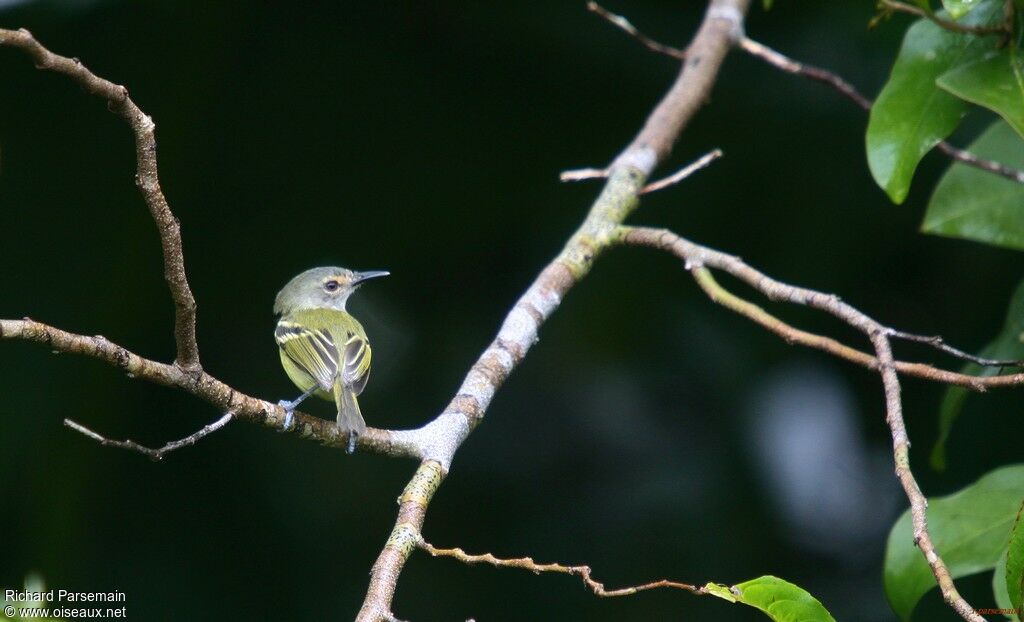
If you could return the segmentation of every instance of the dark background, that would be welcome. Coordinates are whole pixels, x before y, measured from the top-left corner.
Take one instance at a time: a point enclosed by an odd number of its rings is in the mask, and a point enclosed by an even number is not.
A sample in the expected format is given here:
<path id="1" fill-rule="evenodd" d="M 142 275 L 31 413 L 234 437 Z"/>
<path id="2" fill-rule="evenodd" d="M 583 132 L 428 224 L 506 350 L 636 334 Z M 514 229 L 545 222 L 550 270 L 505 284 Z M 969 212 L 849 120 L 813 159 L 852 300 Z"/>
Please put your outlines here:
<path id="1" fill-rule="evenodd" d="M 162 185 L 182 227 L 189 277 L 199 305 L 199 343 L 206 370 L 242 390 L 272 400 L 295 396 L 271 340 L 273 295 L 293 274 L 317 264 L 392 270 L 393 277 L 364 288 L 352 306 L 375 342 L 375 372 L 361 403 L 371 425 L 399 428 L 425 423 L 444 406 L 512 303 L 585 215 L 600 183 L 559 184 L 559 170 L 605 164 L 628 142 L 676 74 L 676 62 L 650 53 L 585 10 L 582 0 L 543 3 L 166 2 L 19 2 L 0 11 L 2 27 L 26 27 L 55 52 L 78 57 L 98 74 L 125 85 L 157 125 Z M 662 578 L 733 583 L 773 573 L 809 589 L 841 620 L 891 620 L 880 580 L 886 530 L 906 504 L 892 474 L 880 383 L 872 373 L 785 342 L 706 300 L 674 259 L 649 249 L 609 252 L 543 328 L 541 341 L 495 399 L 485 421 L 464 446 L 428 514 L 424 535 L 438 546 L 589 565 L 610 588 Z M 415 464 L 373 455 L 353 456 L 238 423 L 160 462 L 97 444 L 61 426 L 66 416 L 110 436 L 156 445 L 187 434 L 220 416 L 205 404 L 181 392 L 127 379 L 107 365 L 20 342 L 0 342 L 0 585 L 17 588 L 33 572 L 57 589 L 125 591 L 131 619 L 350 619 L 363 599 L 370 567 L 394 522 L 395 500 Z M 662 175 L 716 146 L 727 156 L 685 184 L 646 198 L 631 222 L 669 227 L 690 238 L 736 254 L 782 280 L 832 291 L 886 322 L 976 350 L 997 332 L 1021 269 L 1016 253 L 917 233 L 929 191 L 948 161 L 927 156 L 906 205 L 892 206 L 869 178 L 863 151 L 864 113 L 826 87 L 793 77 L 737 53 L 729 57 L 709 103 L 684 134 Z M 0 49 L 0 317 L 29 316 L 75 332 L 104 335 L 140 354 L 166 360 L 173 358 L 172 316 L 154 227 L 133 184 L 133 147 L 126 125 L 64 77 L 36 71 L 20 53 Z M 596 599 L 573 578 L 461 564 L 416 553 L 400 580 L 393 611 L 411 620 L 628 619 L 760 620 L 762 613 L 668 590 L 615 600 Z M 747 25 L 750 35 L 794 57 L 836 70 L 872 96 L 882 86 L 908 20 L 896 19 L 868 31 L 874 3 L 779 2 L 767 15 L 756 2 Z M 926 466 L 942 387 L 907 379 L 905 402 L 916 470 L 929 494 L 945 494 L 1016 458 L 1020 426 L 1013 393 L 973 397 L 953 436 L 947 474 Z M 658 39 L 683 46 L 699 22 L 703 2 L 608 2 Z M 765 304 L 790 321 L 867 346 L 859 336 L 817 313 Z M 962 582 L 974 606 L 994 607 L 986 575 Z M 918 619 L 952 619 L 934 591 L 922 603 Z M 953 142 L 964 146 L 987 118 L 978 112 Z M 901 346 L 902 354 L 934 360 L 930 352 Z M 312 411 L 333 418 L 327 402 Z"/>

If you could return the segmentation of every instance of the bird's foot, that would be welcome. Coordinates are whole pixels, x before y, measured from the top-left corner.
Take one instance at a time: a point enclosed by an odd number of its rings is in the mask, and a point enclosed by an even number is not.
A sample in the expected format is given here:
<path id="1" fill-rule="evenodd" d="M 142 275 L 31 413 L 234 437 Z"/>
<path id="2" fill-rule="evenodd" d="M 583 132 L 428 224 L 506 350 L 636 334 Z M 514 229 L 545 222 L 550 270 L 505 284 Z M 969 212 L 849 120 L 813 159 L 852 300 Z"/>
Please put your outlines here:
<path id="1" fill-rule="evenodd" d="M 349 434 L 348 444 L 345 452 L 349 455 L 353 454 L 355 450 L 357 441 L 359 435 L 354 431 L 350 431 Z"/>
<path id="2" fill-rule="evenodd" d="M 280 400 L 277 404 L 285 409 L 285 417 L 281 431 L 290 431 L 294 424 L 294 410 L 298 403 L 287 400 Z"/>

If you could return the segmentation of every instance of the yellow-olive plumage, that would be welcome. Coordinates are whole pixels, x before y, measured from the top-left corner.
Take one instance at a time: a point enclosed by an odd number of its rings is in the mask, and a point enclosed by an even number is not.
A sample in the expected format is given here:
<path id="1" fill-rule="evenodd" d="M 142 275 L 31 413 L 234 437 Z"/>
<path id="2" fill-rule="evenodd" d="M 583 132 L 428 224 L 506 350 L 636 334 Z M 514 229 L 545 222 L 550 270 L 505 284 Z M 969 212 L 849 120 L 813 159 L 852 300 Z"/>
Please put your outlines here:
<path id="1" fill-rule="evenodd" d="M 295 402 L 283 402 L 289 411 L 309 394 L 335 402 L 337 409 L 337 426 L 350 435 L 349 449 L 354 448 L 355 440 L 366 428 L 356 397 L 363 391 L 369 378 L 372 356 L 370 345 L 362 326 L 345 308 L 348 298 L 363 281 L 388 274 L 380 271 L 360 273 L 337 267 L 313 268 L 293 278 L 277 296 L 274 311 L 281 315 L 275 330 L 275 339 L 278 344 L 281 362 L 288 376 L 304 394 Z"/>

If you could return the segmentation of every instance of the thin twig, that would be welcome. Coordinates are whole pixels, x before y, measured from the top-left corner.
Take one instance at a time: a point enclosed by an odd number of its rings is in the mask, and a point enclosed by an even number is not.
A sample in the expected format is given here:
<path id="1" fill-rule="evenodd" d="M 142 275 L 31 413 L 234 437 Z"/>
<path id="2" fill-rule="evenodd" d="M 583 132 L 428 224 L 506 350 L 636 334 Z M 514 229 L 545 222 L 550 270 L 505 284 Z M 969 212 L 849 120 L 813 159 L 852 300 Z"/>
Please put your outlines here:
<path id="1" fill-rule="evenodd" d="M 587 168 L 583 169 L 574 169 L 561 172 L 559 176 L 560 181 L 565 182 L 570 182 L 594 179 L 602 179 L 607 178 L 609 173 L 608 169 Z"/>
<path id="2" fill-rule="evenodd" d="M 691 175 L 695 172 L 708 166 L 724 154 L 720 149 L 714 149 L 695 161 L 686 166 L 675 173 L 665 178 L 651 183 L 647 185 L 641 190 L 640 194 L 645 194 L 652 193 L 678 183 Z"/>
<path id="3" fill-rule="evenodd" d="M 763 44 L 745 37 L 738 43 L 742 49 L 752 55 L 785 72 L 806 77 L 827 84 L 849 99 L 865 111 L 869 111 L 872 105 L 872 101 L 859 92 L 854 86 L 836 74 L 821 68 L 796 61 Z M 939 151 L 956 161 L 1006 178 L 1017 183 L 1024 184 L 1024 171 L 996 162 L 982 158 L 965 150 L 957 148 L 945 141 L 940 141 L 936 146 Z"/>
<path id="4" fill-rule="evenodd" d="M 939 150 L 950 158 L 963 163 L 1001 176 L 1024 185 L 1024 170 L 1017 169 L 1000 163 L 982 158 L 968 151 L 953 146 L 946 141 L 942 141 L 936 145 Z"/>
<path id="5" fill-rule="evenodd" d="M 992 359 L 976 356 L 958 349 L 947 344 L 941 336 L 929 336 L 910 333 L 889 328 L 888 335 L 894 338 L 929 345 L 954 357 L 988 367 L 1024 367 L 1024 361 L 1018 360 L 1006 360 Z"/>
<path id="6" fill-rule="evenodd" d="M 137 452 L 147 456 L 154 461 L 160 461 L 166 454 L 186 446 L 193 445 L 206 436 L 222 428 L 232 420 L 234 413 L 228 412 L 216 421 L 205 426 L 196 432 L 176 441 L 169 442 L 162 447 L 157 449 L 149 448 L 129 439 L 122 441 L 109 439 L 69 419 L 64 419 L 64 425 L 98 442 L 102 445 L 121 448 Z"/>
<path id="7" fill-rule="evenodd" d="M 821 68 L 796 61 L 764 45 L 749 38 L 745 37 L 739 43 L 741 49 L 754 56 L 785 72 L 803 76 L 829 85 L 848 98 L 861 108 L 869 111 L 872 104 L 871 100 L 863 95 L 851 84 L 836 74 Z"/>
<path id="8" fill-rule="evenodd" d="M 992 26 L 979 26 L 964 24 L 943 18 L 931 11 L 920 7 L 895 0 L 879 0 L 879 6 L 888 11 L 904 13 L 927 19 L 944 29 L 958 33 L 978 35 L 989 35 L 993 34 L 1004 35 L 1009 34 L 1006 25 Z"/>
<path id="9" fill-rule="evenodd" d="M 723 156 L 723 152 L 719 149 L 714 149 L 670 176 L 651 183 L 644 186 L 638 194 L 642 195 L 652 193 L 678 183 L 698 171 L 708 166 L 715 160 Z M 598 169 L 590 168 L 565 171 L 560 174 L 560 181 L 577 181 L 600 178 L 607 178 L 609 174 L 609 169 Z"/>
<path id="10" fill-rule="evenodd" d="M 594 1 L 589 1 L 587 5 L 587 9 L 601 17 L 616 27 L 622 30 L 653 52 L 666 55 L 679 60 L 685 60 L 687 56 L 687 51 L 663 44 L 647 36 L 637 29 L 624 17 L 611 12 Z"/>
<path id="11" fill-rule="evenodd" d="M 711 271 L 705 267 L 693 267 L 691 271 L 694 279 L 711 300 L 751 320 L 779 336 L 787 342 L 817 349 L 871 370 L 878 370 L 878 360 L 872 355 L 847 345 L 832 338 L 795 328 L 751 302 L 738 296 L 725 288 L 715 279 Z M 990 376 L 975 376 L 947 370 L 921 363 L 896 361 L 895 365 L 898 372 L 911 376 L 945 384 L 961 386 L 976 391 L 984 391 L 990 388 L 1018 386 L 1024 383 L 1024 373 Z M 701 252 L 708 249 L 694 245 Z"/>
<path id="12" fill-rule="evenodd" d="M 483 563 L 498 567 L 507 567 L 523 569 L 538 574 L 547 572 L 577 576 L 597 597 L 618 597 L 658 588 L 667 588 L 678 589 L 701 595 L 706 593 L 705 588 L 680 582 L 665 579 L 628 587 L 610 590 L 606 589 L 604 584 L 593 579 L 591 567 L 585 565 L 569 566 L 557 563 L 536 563 L 531 557 L 515 558 L 499 558 L 489 553 L 481 554 L 469 554 L 460 548 L 442 549 L 434 546 L 420 538 L 418 542 L 419 547 L 434 557 L 449 557 L 470 565 Z"/>

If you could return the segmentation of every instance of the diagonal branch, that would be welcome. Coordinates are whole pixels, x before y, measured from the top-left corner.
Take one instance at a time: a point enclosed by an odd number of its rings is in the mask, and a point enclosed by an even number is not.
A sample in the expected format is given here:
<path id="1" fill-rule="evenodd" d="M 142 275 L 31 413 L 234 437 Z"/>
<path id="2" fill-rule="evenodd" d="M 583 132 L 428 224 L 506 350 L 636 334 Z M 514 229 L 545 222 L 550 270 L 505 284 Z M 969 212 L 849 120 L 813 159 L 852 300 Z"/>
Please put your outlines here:
<path id="1" fill-rule="evenodd" d="M 629 20 L 622 16 L 609 11 L 596 2 L 590 0 L 587 4 L 587 9 L 596 14 L 638 41 L 651 51 L 685 61 L 687 52 L 674 47 L 663 44 L 647 36 L 636 28 Z"/>
<path id="2" fill-rule="evenodd" d="M 194 374 L 201 369 L 195 331 L 196 319 L 196 304 L 186 277 L 179 222 L 172 213 L 161 189 L 158 176 L 154 130 L 156 126 L 149 116 L 142 112 L 129 96 L 127 88 L 96 76 L 77 59 L 54 54 L 41 45 L 27 29 L 14 30 L 0 29 L 0 46 L 7 46 L 26 52 L 33 60 L 37 68 L 63 74 L 80 84 L 88 93 L 105 99 L 110 110 L 125 119 L 134 134 L 137 167 L 136 183 L 158 228 L 162 247 L 165 278 L 175 306 L 175 318 L 176 364 Z"/>
<path id="3" fill-rule="evenodd" d="M 112 446 L 138 452 L 149 457 L 154 461 L 160 461 L 166 454 L 186 446 L 191 446 L 206 436 L 222 428 L 232 420 L 233 414 L 229 411 L 216 421 L 181 439 L 169 442 L 157 449 L 149 448 L 129 439 L 122 441 L 109 439 L 69 419 L 64 419 L 65 426 L 77 431 L 105 446 Z"/>
<path id="4" fill-rule="evenodd" d="M 638 198 L 650 173 L 668 154 L 683 128 L 706 101 L 725 56 L 742 32 L 742 21 L 750 0 L 711 0 L 702 23 L 691 44 L 676 81 L 655 108 L 634 140 L 611 164 L 606 184 L 579 229 L 573 234 L 560 254 L 544 268 L 507 315 L 495 339 L 472 367 L 455 397 L 445 410 L 423 429 L 443 431 L 433 436 L 440 444 L 426 448 L 424 459 L 434 459 L 442 468 L 436 480 L 438 486 L 459 446 L 481 421 L 495 394 L 536 341 L 540 326 L 557 308 L 570 289 L 588 274 L 595 260 L 615 242 L 612 235 L 638 204 Z M 411 529 L 420 529 L 429 499 L 426 495 L 423 504 L 412 510 L 403 502 L 390 537 L 374 566 L 366 598 L 356 620 L 362 622 L 392 619 L 391 602 L 398 577 L 414 547 L 410 542 Z"/>

